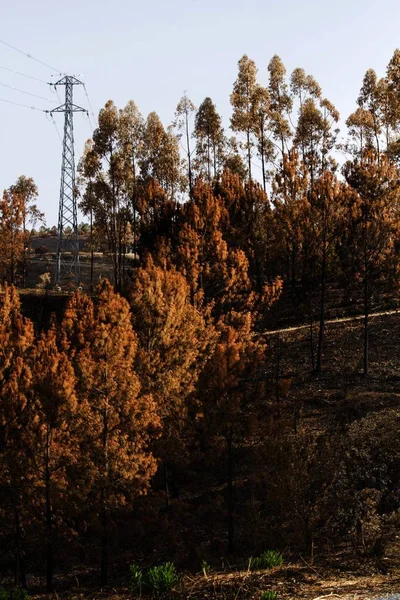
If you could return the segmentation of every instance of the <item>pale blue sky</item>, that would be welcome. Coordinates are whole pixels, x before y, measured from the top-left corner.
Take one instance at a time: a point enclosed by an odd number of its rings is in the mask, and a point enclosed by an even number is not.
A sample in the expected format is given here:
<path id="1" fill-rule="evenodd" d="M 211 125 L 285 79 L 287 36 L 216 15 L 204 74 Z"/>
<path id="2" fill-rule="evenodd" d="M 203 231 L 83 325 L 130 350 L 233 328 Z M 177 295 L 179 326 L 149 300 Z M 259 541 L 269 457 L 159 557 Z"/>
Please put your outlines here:
<path id="1" fill-rule="evenodd" d="M 353 109 L 363 75 L 370 66 L 382 75 L 396 47 L 400 46 L 400 0 L 337 0 L 333 3 L 322 0 L 168 0 L 139 1 L 135 0 L 70 0 L 63 3 L 47 0 L 17 0 L 7 3 L 3 0 L 0 27 L 1 39 L 70 74 L 83 73 L 95 113 L 110 98 L 121 108 L 130 99 L 134 100 L 144 116 L 155 109 L 166 126 L 172 119 L 177 102 L 185 89 L 197 106 L 207 96 L 212 97 L 228 128 L 230 112 L 229 97 L 237 72 L 237 62 L 244 53 L 257 62 L 260 82 L 267 84 L 267 65 L 274 53 L 279 54 L 289 72 L 299 66 L 314 76 L 322 87 L 324 95 L 334 103 L 344 120 Z M 55 128 L 42 113 L 0 102 L 0 188 L 9 187 L 20 174 L 34 177 L 40 192 L 39 206 L 46 212 L 48 225 L 56 224 L 58 207 L 61 147 Z M 49 81 L 50 70 L 0 43 L 0 65 Z M 55 100 L 55 96 L 42 84 L 0 69 L 0 82 Z M 0 98 L 44 108 L 53 105 L 0 85 Z M 75 115 L 76 155 L 80 155 L 85 139 L 91 135 L 89 125 L 82 115 Z M 75 102 L 87 106 L 83 91 L 77 91 Z M 59 114 L 56 119 L 61 132 L 63 116 Z"/>

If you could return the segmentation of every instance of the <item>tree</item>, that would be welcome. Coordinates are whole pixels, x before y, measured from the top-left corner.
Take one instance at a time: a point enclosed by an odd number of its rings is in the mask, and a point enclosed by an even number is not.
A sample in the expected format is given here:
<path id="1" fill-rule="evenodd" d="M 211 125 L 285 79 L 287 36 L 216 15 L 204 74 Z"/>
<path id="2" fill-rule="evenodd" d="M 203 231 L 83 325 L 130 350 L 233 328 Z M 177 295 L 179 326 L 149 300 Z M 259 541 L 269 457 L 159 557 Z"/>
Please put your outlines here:
<path id="1" fill-rule="evenodd" d="M 399 200 L 398 172 L 385 155 L 378 158 L 377 151 L 369 150 L 360 161 L 357 157 L 344 165 L 344 176 L 354 192 L 347 195 L 341 243 L 351 258 L 349 267 L 355 282 L 361 283 L 364 320 L 364 347 L 363 368 L 364 376 L 368 376 L 369 368 L 369 315 L 374 292 L 385 287 L 396 287 L 398 282 L 398 253 L 396 244 L 399 228 L 398 204 Z"/>
<path id="2" fill-rule="evenodd" d="M 274 216 L 274 223 L 277 237 L 280 241 L 279 247 L 275 249 L 275 260 L 279 272 L 286 280 L 290 282 L 293 290 L 299 277 L 299 272 L 302 268 L 302 256 L 305 231 L 304 227 L 305 223 L 304 214 L 307 204 L 307 192 L 309 188 L 309 178 L 296 148 L 293 148 L 289 153 L 284 155 L 281 169 L 276 173 L 272 191 L 272 201 L 275 207 Z"/>
<path id="3" fill-rule="evenodd" d="M 357 102 L 361 109 L 368 111 L 370 117 L 370 121 L 375 144 L 375 148 L 377 153 L 378 159 L 380 154 L 380 141 L 381 129 L 380 106 L 380 97 L 377 76 L 373 69 L 369 69 L 364 76 L 362 87 Z"/>
<path id="4" fill-rule="evenodd" d="M 245 308 L 249 309 L 253 304 L 254 298 L 248 272 L 249 266 L 245 252 L 240 248 L 229 246 L 226 233 L 229 229 L 229 214 L 221 198 L 213 194 L 212 190 L 205 182 L 199 181 L 193 190 L 193 199 L 182 208 L 180 215 L 180 223 L 175 244 L 174 261 L 179 271 L 185 275 L 190 286 L 193 301 L 198 305 L 206 304 L 212 306 L 213 315 L 217 317 L 233 308 L 237 310 Z"/>
<path id="5" fill-rule="evenodd" d="M 300 110 L 294 141 L 302 150 L 303 158 L 304 163 L 310 175 L 310 187 L 311 191 L 315 179 L 323 173 L 329 166 L 329 153 L 334 146 L 338 130 L 332 130 L 333 126 L 339 119 L 339 114 L 331 103 L 325 99 L 321 101 L 319 108 L 316 104 L 313 98 L 308 98 L 303 104 Z"/>
<path id="6" fill-rule="evenodd" d="M 144 120 L 136 105 L 133 101 L 129 101 L 127 105 L 121 110 L 120 117 L 120 132 L 122 144 L 124 148 L 124 156 L 126 156 L 128 161 L 127 170 L 127 184 L 128 192 L 131 202 L 133 233 L 133 250 L 136 252 L 138 238 L 138 209 L 139 197 L 138 184 L 139 166 L 140 158 L 143 153 Z"/>
<path id="7" fill-rule="evenodd" d="M 217 112 L 211 98 L 207 97 L 200 105 L 195 118 L 195 123 L 194 134 L 196 138 L 196 156 L 199 163 L 205 167 L 209 183 L 212 181 L 211 171 L 213 174 L 213 178 L 216 178 L 221 163 L 224 139 L 220 116 Z"/>
<path id="8" fill-rule="evenodd" d="M 320 375 L 322 368 L 322 355 L 325 327 L 325 313 L 327 278 L 331 261 L 331 254 L 341 213 L 341 202 L 346 194 L 345 186 L 341 186 L 335 176 L 330 171 L 324 171 L 320 178 L 316 181 L 311 192 L 307 214 L 311 227 L 311 243 L 315 248 L 315 256 L 319 271 L 320 296 L 319 329 L 316 364 L 315 369 L 316 373 Z"/>
<path id="9" fill-rule="evenodd" d="M 24 202 L 22 196 L 9 190 L 4 190 L 2 200 L 0 200 L 0 263 L 2 267 L 3 275 L 3 279 L 12 284 L 16 283 L 18 273 L 24 263 L 25 249 L 25 236 L 22 228 L 24 211 Z"/>
<path id="10" fill-rule="evenodd" d="M 47 333 L 43 333 L 37 341 L 32 356 L 32 413 L 28 426 L 30 446 L 33 464 L 36 472 L 38 493 L 44 497 L 45 505 L 46 586 L 48 593 L 53 591 L 54 502 L 64 494 L 67 487 L 66 473 L 70 465 L 78 460 L 78 451 L 77 440 L 74 434 L 79 422 L 79 415 L 77 411 L 77 398 L 75 388 L 75 375 L 71 364 L 65 352 L 59 350 L 57 343 L 57 332 L 54 323 Z"/>
<path id="11" fill-rule="evenodd" d="M 105 280 L 97 289 L 97 298 L 95 304 L 88 298 L 77 293 L 68 304 L 61 326 L 63 344 L 74 366 L 80 403 L 80 409 L 84 422 L 80 442 L 82 452 L 81 459 L 86 466 L 86 476 L 101 528 L 101 583 L 106 585 L 108 576 L 108 557 L 110 514 L 138 495 L 145 493 L 156 467 L 156 462 L 148 448 L 150 432 L 155 435 L 159 426 L 159 420 L 153 398 L 147 394 L 141 394 L 139 380 L 134 369 L 137 339 L 132 327 L 130 309 L 127 301 L 114 292 L 109 282 Z"/>
<path id="12" fill-rule="evenodd" d="M 26 268 L 26 252 L 29 248 L 30 241 L 33 234 L 34 229 L 38 223 L 45 224 L 44 213 L 40 212 L 35 202 L 38 196 L 38 189 L 32 178 L 28 178 L 23 175 L 19 177 L 14 185 L 10 187 L 10 192 L 19 196 L 22 201 L 22 228 L 25 248 L 22 269 L 22 284 L 25 288 Z M 30 225 L 30 232 L 28 229 L 28 225 Z"/>
<path id="13" fill-rule="evenodd" d="M 232 553 L 234 549 L 234 471 L 235 447 L 244 438 L 252 417 L 259 414 L 259 409 L 265 399 L 261 374 L 265 349 L 263 342 L 255 338 L 251 313 L 237 313 L 233 311 L 221 319 L 217 326 L 219 337 L 215 350 L 203 373 L 200 383 L 200 396 L 202 400 L 202 411 L 204 422 L 204 431 L 209 441 L 218 444 L 218 439 L 223 439 L 226 464 L 228 552 Z"/>
<path id="14" fill-rule="evenodd" d="M 246 141 L 244 146 L 247 153 L 248 178 L 252 179 L 251 163 L 252 149 L 253 145 L 252 134 L 254 130 L 254 114 L 253 109 L 254 99 L 254 95 L 257 85 L 257 69 L 254 61 L 245 55 L 238 61 L 238 75 L 233 87 L 233 91 L 230 98 L 233 109 L 231 120 L 231 126 L 232 130 L 245 134 Z"/>
<path id="15" fill-rule="evenodd" d="M 0 341 L 2 350 L 0 360 L 0 478 L 2 482 L 3 493 L 1 496 L 6 516 L 6 521 L 11 523 L 12 535 L 15 554 L 15 582 L 26 588 L 26 576 L 21 519 L 21 514 L 27 503 L 27 483 L 29 479 L 26 461 L 26 442 L 25 429 L 31 418 L 30 408 L 32 372 L 29 357 L 34 341 L 33 323 L 21 315 L 19 297 L 15 288 L 7 286 L 1 291 L 0 308 Z"/>
<path id="16" fill-rule="evenodd" d="M 228 214 L 228 219 L 224 227 L 224 237 L 230 248 L 240 248 L 245 254 L 248 261 L 248 273 L 253 289 L 258 295 L 262 295 L 265 284 L 273 279 L 274 275 L 271 253 L 274 245 L 272 224 L 273 216 L 268 198 L 260 184 L 254 181 L 243 184 L 239 177 L 228 170 L 222 174 L 221 180 L 214 190 L 221 197 Z"/>
<path id="17" fill-rule="evenodd" d="M 191 164 L 192 156 L 192 152 L 190 146 L 190 140 L 191 136 L 190 127 L 190 123 L 191 117 L 195 110 L 195 106 L 185 93 L 180 100 L 176 109 L 174 126 L 181 132 L 180 137 L 184 136 L 186 145 L 184 148 L 186 154 L 188 169 L 189 193 L 190 197 L 192 194 L 193 183 L 192 162 Z"/>
<path id="18" fill-rule="evenodd" d="M 81 175 L 81 184 L 86 185 L 81 206 L 85 214 L 94 215 L 96 224 L 102 231 L 107 240 L 113 263 L 114 283 L 119 290 L 122 286 L 124 277 L 123 268 L 124 245 L 122 241 L 129 212 L 132 192 L 132 153 L 130 145 L 126 143 L 126 115 L 121 116 L 121 111 L 118 111 L 112 101 L 108 101 L 99 114 L 99 127 L 94 131 L 93 139 L 87 143 L 80 167 Z"/>
<path id="19" fill-rule="evenodd" d="M 130 295 L 133 325 L 138 337 L 138 348 L 136 356 L 136 366 L 143 388 L 143 392 L 151 395 L 155 400 L 158 414 L 162 424 L 162 437 L 154 446 L 163 463 L 167 496 L 169 500 L 168 483 L 168 469 L 170 465 L 185 462 L 185 445 L 192 428 L 188 418 L 190 411 L 190 403 L 201 372 L 213 349 L 216 334 L 208 314 L 193 306 L 190 301 L 190 287 L 184 277 L 173 268 L 168 268 L 165 263 L 157 266 L 150 256 L 144 265 L 136 271 Z"/>
<path id="20" fill-rule="evenodd" d="M 141 175 L 145 181 L 151 178 L 157 181 L 160 186 L 164 189 L 168 199 L 173 200 L 177 192 L 181 190 L 183 186 L 183 180 L 181 172 L 181 162 L 179 150 L 179 141 L 177 137 L 173 132 L 172 127 L 165 129 L 158 115 L 154 111 L 148 115 L 145 123 L 143 139 L 143 151 L 140 163 Z"/>
<path id="21" fill-rule="evenodd" d="M 287 83 L 285 81 L 286 70 L 279 56 L 274 55 L 268 66 L 269 76 L 269 84 L 268 88 L 270 99 L 271 121 L 271 129 L 273 136 L 280 145 L 282 157 L 287 149 L 287 145 L 288 141 L 292 135 L 291 129 L 288 117 L 293 105 L 293 101 L 290 95 Z"/>
<path id="22" fill-rule="evenodd" d="M 268 131 L 269 123 L 271 114 L 270 111 L 270 98 L 268 90 L 257 84 L 253 94 L 253 104 L 252 108 L 253 118 L 253 130 L 257 140 L 257 149 L 261 159 L 262 175 L 262 179 L 264 192 L 266 192 L 266 186 L 267 176 L 265 163 L 268 162 L 274 158 L 274 149 L 273 144 L 269 138 Z"/>

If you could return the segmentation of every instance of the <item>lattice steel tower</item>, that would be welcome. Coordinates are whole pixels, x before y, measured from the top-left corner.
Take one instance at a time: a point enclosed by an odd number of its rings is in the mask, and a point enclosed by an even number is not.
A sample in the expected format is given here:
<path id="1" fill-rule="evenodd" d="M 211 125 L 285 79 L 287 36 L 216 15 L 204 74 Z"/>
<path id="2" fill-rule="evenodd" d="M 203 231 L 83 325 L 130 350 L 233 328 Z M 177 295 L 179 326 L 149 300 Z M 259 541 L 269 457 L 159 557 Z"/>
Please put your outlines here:
<path id="1" fill-rule="evenodd" d="M 50 111 L 50 116 L 54 113 L 65 113 L 64 127 L 60 191 L 58 225 L 58 233 L 55 280 L 57 284 L 70 282 L 79 285 L 79 247 L 77 213 L 77 198 L 75 183 L 75 168 L 73 122 L 73 112 L 88 112 L 83 108 L 73 104 L 73 86 L 84 84 L 73 76 L 64 76 L 52 86 L 65 86 L 65 103 Z"/>

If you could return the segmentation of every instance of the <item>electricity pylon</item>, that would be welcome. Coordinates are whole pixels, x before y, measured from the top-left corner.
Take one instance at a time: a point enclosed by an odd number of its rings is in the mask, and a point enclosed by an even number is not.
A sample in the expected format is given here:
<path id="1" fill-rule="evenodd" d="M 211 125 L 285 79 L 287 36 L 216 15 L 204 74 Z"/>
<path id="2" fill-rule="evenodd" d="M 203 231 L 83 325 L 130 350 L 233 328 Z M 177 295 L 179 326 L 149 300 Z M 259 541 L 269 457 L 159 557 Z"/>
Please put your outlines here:
<path id="1" fill-rule="evenodd" d="M 58 224 L 58 232 L 55 279 L 56 284 L 72 282 L 77 286 L 79 283 L 79 247 L 77 213 L 77 196 L 75 182 L 75 168 L 73 122 L 73 112 L 87 112 L 85 109 L 73 103 L 73 86 L 84 84 L 73 76 L 66 75 L 52 86 L 65 86 L 65 103 L 50 111 L 50 116 L 54 113 L 65 113 L 64 126 L 61 177 Z"/>

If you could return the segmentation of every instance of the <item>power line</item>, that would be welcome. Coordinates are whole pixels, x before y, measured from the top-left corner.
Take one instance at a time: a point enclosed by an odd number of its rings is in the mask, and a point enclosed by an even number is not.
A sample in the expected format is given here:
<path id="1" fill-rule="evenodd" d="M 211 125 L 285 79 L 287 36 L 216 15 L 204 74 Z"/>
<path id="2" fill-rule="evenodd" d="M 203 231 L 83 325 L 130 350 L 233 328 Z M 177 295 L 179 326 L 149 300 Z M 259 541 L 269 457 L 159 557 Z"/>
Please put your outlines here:
<path id="1" fill-rule="evenodd" d="M 87 89 L 85 84 L 83 84 L 84 91 L 87 99 L 91 115 L 92 115 L 94 122 L 95 123 L 96 123 L 96 119 L 90 99 L 88 94 Z M 90 115 L 89 117 L 89 121 L 93 132 L 93 126 L 91 122 L 90 121 Z"/>
<path id="2" fill-rule="evenodd" d="M 52 121 L 58 136 L 61 143 L 62 145 L 63 143 L 63 141 L 59 130 L 55 120 L 52 114 L 50 113 L 47 114 L 47 119 L 49 115 Z"/>
<path id="3" fill-rule="evenodd" d="M 0 39 L 0 43 L 1 43 L 22 54 L 28 58 L 33 60 L 38 63 L 43 65 L 51 70 L 63 75 L 64 73 L 48 64 L 36 58 L 31 54 L 27 53 L 12 45 Z"/>
<path id="4" fill-rule="evenodd" d="M 39 108 L 29 105 L 19 103 L 1 98 L 0 97 L 0 101 L 3 102 L 15 105 L 16 106 L 28 108 L 32 110 L 33 110 L 46 113 L 47 111 L 43 109 Z"/>
<path id="5" fill-rule="evenodd" d="M 56 103 L 55 101 L 49 99 L 39 95 L 20 89 L 13 86 L 11 86 L 0 81 L 0 85 L 9 89 L 35 97 L 39 99 L 47 101 L 47 102 Z"/>
<path id="6" fill-rule="evenodd" d="M 0 65 L 0 69 L 2 69 L 11 73 L 19 75 L 30 79 L 41 83 L 48 84 L 48 82 L 42 79 L 37 78 L 26 74 L 9 68 L 4 66 Z"/>
<path id="7" fill-rule="evenodd" d="M 87 118 L 87 122 L 89 126 L 91 133 L 93 136 L 94 129 L 92 123 L 89 112 L 86 113 Z M 85 113 L 83 113 L 83 116 L 85 116 Z"/>
<path id="8" fill-rule="evenodd" d="M 61 103 L 62 105 L 62 101 L 59 94 L 58 89 L 54 84 L 54 88 L 60 105 Z"/>

